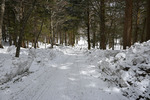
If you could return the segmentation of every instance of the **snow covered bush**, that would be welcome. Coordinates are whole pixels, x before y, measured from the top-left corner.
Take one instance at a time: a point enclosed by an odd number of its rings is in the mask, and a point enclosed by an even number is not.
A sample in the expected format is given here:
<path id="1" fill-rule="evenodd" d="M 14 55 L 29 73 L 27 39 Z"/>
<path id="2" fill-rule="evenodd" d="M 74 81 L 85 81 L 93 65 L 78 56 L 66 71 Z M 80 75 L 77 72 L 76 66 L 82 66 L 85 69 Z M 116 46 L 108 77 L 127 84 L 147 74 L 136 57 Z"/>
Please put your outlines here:
<path id="1" fill-rule="evenodd" d="M 95 49 L 88 51 L 85 53 L 87 56 L 87 61 L 89 64 L 93 64 L 97 66 L 98 69 L 101 76 L 100 77 L 101 79 L 105 81 L 111 86 L 117 87 L 121 89 L 123 95 L 129 98 L 129 99 L 134 98 L 134 100 L 150 100 L 150 41 L 148 41 L 141 44 L 140 43 L 136 43 L 128 49 L 126 50 L 119 50 L 121 51 L 116 50 L 112 51 L 113 50 L 95 50 Z"/>
<path id="2" fill-rule="evenodd" d="M 28 55 L 25 56 L 25 55 L 18 58 L 12 57 L 11 56 L 7 54 L 6 58 L 3 58 L 3 60 L 0 60 L 4 62 L 0 62 L 1 67 L 0 70 L 0 84 L 2 84 L 10 80 L 16 76 L 25 72 L 28 71 L 33 61 L 35 56 L 35 52 L 34 49 L 30 49 Z M 11 48 L 8 48 L 7 52 L 13 53 L 9 51 L 13 51 L 14 50 L 11 50 L 15 48 L 13 47 L 9 47 Z"/>
<path id="3" fill-rule="evenodd" d="M 130 47 L 128 50 L 120 52 L 121 53 L 116 54 L 116 56 L 113 55 L 104 59 L 99 61 L 98 66 L 100 70 L 101 75 L 103 80 L 112 83 L 110 84 L 114 84 L 119 87 L 122 88 L 123 95 L 129 98 L 133 98 L 136 100 L 149 100 L 150 98 L 150 41 L 146 42 L 141 44 L 137 43 Z"/>

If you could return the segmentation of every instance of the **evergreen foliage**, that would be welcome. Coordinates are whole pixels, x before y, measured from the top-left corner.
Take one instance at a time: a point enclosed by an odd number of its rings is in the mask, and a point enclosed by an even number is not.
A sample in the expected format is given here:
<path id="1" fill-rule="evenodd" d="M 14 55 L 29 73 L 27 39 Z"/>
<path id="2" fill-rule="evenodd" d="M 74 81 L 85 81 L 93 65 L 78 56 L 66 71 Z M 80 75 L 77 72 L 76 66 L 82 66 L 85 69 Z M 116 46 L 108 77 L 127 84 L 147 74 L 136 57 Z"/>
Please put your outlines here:
<path id="1" fill-rule="evenodd" d="M 127 19 L 132 21 L 131 25 L 124 24 L 128 21 L 125 21 L 125 13 L 129 13 L 126 3 L 131 0 L 1 0 L 0 2 L 1 6 L 1 11 L 0 18 L 2 22 L 0 24 L 0 29 L 3 31 L 0 33 L 0 37 L 2 34 L 2 38 L 0 38 L 0 47 L 2 47 L 1 41 L 7 42 L 11 45 L 15 45 L 18 49 L 18 53 L 15 55 L 19 56 L 19 46 L 24 47 L 28 47 L 28 43 L 32 43 L 32 47 L 38 47 L 38 41 L 50 43 L 52 46 L 59 44 L 66 45 L 70 45 L 74 46 L 75 43 L 77 43 L 79 37 L 82 36 L 86 37 L 88 42 L 88 49 L 96 47 L 102 49 L 106 49 L 107 44 L 112 50 L 116 44 L 124 45 L 124 49 L 131 44 L 133 44 L 136 42 L 143 42 L 149 40 L 149 10 L 149 0 L 132 0 L 132 13 L 130 19 Z M 127 25 L 129 29 L 131 26 L 131 32 L 128 38 L 126 36 Z M 20 44 L 19 41 L 20 36 L 21 37 Z M 125 45 L 128 42 L 129 45 Z M 122 41 L 126 39 L 127 41 Z M 4 14 L 1 13 L 4 11 Z M 2 10 L 3 6 L 4 10 Z"/>

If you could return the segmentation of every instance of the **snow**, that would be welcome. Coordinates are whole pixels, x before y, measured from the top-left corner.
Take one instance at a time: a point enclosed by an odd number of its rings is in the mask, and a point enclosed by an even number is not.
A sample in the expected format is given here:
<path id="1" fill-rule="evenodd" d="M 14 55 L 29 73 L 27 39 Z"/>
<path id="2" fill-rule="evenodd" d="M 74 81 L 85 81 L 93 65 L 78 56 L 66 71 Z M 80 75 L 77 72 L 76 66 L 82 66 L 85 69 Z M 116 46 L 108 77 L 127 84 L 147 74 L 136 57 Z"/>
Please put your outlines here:
<path id="1" fill-rule="evenodd" d="M 149 84 L 150 76 L 150 41 L 140 44 L 138 43 L 135 44 L 125 51 L 110 51 L 98 51 L 90 53 L 91 56 L 95 57 L 94 59 L 97 59 L 97 65 L 100 71 L 101 75 L 101 77 L 100 78 L 108 83 L 112 86 L 114 86 L 120 88 L 123 94 L 123 95 L 132 100 L 138 99 L 145 100 L 150 99 L 150 93 L 149 88 L 150 88 Z M 89 56 L 89 61 L 92 60 L 93 58 Z M 92 61 L 92 64 L 95 64 L 95 62 L 93 63 Z M 97 55 L 101 55 L 102 56 L 97 56 Z M 102 54 L 101 52 L 102 52 L 104 53 Z"/>
<path id="2" fill-rule="evenodd" d="M 88 43 L 86 39 L 82 37 L 81 36 L 77 44 L 76 43 L 76 47 L 77 47 L 81 49 L 86 49 L 88 47 Z"/>
<path id="3" fill-rule="evenodd" d="M 32 62 L 33 62 L 33 52 L 34 52 L 33 50 L 29 50 L 29 55 L 26 55 L 19 57 L 21 58 L 17 58 L 13 57 L 14 53 L 15 53 L 14 50 L 15 49 L 17 49 L 13 46 L 9 47 L 8 46 L 7 50 L 4 51 L 6 51 L 5 54 L 0 57 L 1 60 L 0 65 L 1 63 L 0 74 L 1 72 L 0 80 L 0 84 L 2 84 L 8 81 L 9 81 L 16 76 L 25 72 L 29 70 L 30 67 Z M 22 54 L 23 55 L 23 52 L 21 52 Z"/>
<path id="4" fill-rule="evenodd" d="M 100 50 L 96 49 L 88 50 L 85 48 L 83 39 L 81 39 L 76 47 L 71 47 L 57 46 L 52 49 L 48 48 L 41 44 L 42 48 L 35 49 L 31 48 L 29 49 L 25 49 L 21 48 L 21 55 L 19 59 L 14 57 L 16 48 L 14 46 L 8 47 L 6 45 L 4 49 L 0 49 L 0 100 L 137 100 L 146 100 L 150 99 L 150 80 L 150 41 L 141 44 L 137 43 L 133 45 L 133 46 L 126 50 Z"/>

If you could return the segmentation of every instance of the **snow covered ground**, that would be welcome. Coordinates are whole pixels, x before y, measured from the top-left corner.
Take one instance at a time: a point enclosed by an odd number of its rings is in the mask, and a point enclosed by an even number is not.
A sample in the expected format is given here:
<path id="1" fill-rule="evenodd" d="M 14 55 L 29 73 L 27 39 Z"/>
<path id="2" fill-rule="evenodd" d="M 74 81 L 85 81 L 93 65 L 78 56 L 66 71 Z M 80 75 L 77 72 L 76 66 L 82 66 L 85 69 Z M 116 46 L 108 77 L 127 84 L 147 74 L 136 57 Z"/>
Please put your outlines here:
<path id="1" fill-rule="evenodd" d="M 99 67 L 100 78 L 112 87 L 116 87 L 121 91 L 124 96 L 131 100 L 150 100 L 150 41 L 140 44 L 138 43 L 135 44 L 125 51 L 121 50 L 117 50 L 113 51 L 109 50 L 104 51 L 98 50 L 92 50 L 88 52 L 87 51 L 88 61 L 93 65 L 95 65 L 95 63 L 97 67 Z"/>
<path id="2" fill-rule="evenodd" d="M 53 49 L 48 49 L 40 48 L 36 50 L 32 49 L 21 49 L 21 54 L 20 58 L 15 58 L 15 47 L 5 47 L 5 49 L 0 49 L 0 100 L 137 100 L 150 100 L 150 88 L 149 84 L 150 76 L 150 41 L 142 44 L 136 44 L 132 46 L 132 47 L 125 51 L 119 50 L 111 51 L 113 50 L 98 50 L 94 49 L 89 51 L 82 47 L 78 46 L 73 48 L 60 46 Z"/>

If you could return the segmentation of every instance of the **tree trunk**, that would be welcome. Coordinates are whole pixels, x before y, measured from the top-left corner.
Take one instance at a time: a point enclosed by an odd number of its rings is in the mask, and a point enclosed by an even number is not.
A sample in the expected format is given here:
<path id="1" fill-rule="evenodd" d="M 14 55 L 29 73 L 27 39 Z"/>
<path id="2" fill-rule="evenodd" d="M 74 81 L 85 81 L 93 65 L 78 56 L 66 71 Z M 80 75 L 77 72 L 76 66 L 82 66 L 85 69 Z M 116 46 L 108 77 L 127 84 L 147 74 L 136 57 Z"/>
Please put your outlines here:
<path id="1" fill-rule="evenodd" d="M 1 8 L 0 21 L 0 48 L 3 48 L 2 41 L 2 30 L 3 22 L 3 18 L 5 10 L 5 0 L 2 0 L 1 3 Z"/>
<path id="2" fill-rule="evenodd" d="M 133 43 L 137 42 L 138 40 L 138 35 L 139 23 L 139 13 L 140 15 L 139 10 L 139 0 L 137 0 L 136 5 L 136 19 L 135 28 L 134 39 Z"/>
<path id="3" fill-rule="evenodd" d="M 56 40 L 57 44 L 58 42 L 59 38 L 58 40 L 59 35 L 57 30 L 56 32 L 57 35 Z M 56 29 L 57 29 L 57 28 L 56 27 Z"/>
<path id="4" fill-rule="evenodd" d="M 112 35 L 112 50 L 114 50 L 115 46 L 115 38 L 116 28 L 117 26 L 114 22 L 114 33 Z M 116 35 L 116 37 L 117 37 L 117 36 Z"/>
<path id="5" fill-rule="evenodd" d="M 55 41 L 54 30 L 53 20 L 53 16 L 51 15 L 53 15 L 53 11 L 51 11 L 50 24 L 51 37 L 51 48 L 53 48 L 54 42 Z"/>
<path id="6" fill-rule="evenodd" d="M 69 45 L 73 44 L 72 43 L 72 32 L 70 32 L 69 35 Z"/>
<path id="7" fill-rule="evenodd" d="M 17 48 L 17 35 L 14 35 L 13 38 L 13 46 L 14 44 Z"/>
<path id="8" fill-rule="evenodd" d="M 124 27 L 123 40 L 123 49 L 127 49 L 126 48 L 128 45 L 130 48 L 131 44 L 131 40 L 132 26 L 132 0 L 126 0 L 125 16 Z"/>
<path id="9" fill-rule="evenodd" d="M 72 38 L 73 42 L 73 47 L 75 44 L 75 30 L 73 33 L 73 40 Z"/>
<path id="10" fill-rule="evenodd" d="M 65 46 L 67 46 L 67 33 L 65 33 Z"/>
<path id="11" fill-rule="evenodd" d="M 17 48 L 17 41 L 18 31 L 17 20 L 15 15 L 15 11 L 14 13 L 14 20 L 15 26 L 12 28 L 14 28 L 13 39 L 13 46 L 14 44 Z"/>
<path id="12" fill-rule="evenodd" d="M 150 39 L 150 0 L 147 0 L 147 20 L 146 33 L 146 41 Z"/>
<path id="13" fill-rule="evenodd" d="M 61 31 L 59 34 L 59 38 L 60 44 L 62 44 L 62 40 Z"/>
<path id="14" fill-rule="evenodd" d="M 3 41 L 6 42 L 7 42 L 7 40 L 6 29 L 4 23 L 3 24 L 2 29 L 2 33 Z"/>
<path id="15" fill-rule="evenodd" d="M 100 49 L 106 49 L 106 39 L 105 26 L 105 2 L 106 1 L 102 0 L 99 2 L 101 3 L 100 12 L 101 13 L 100 16 Z"/>
<path id="16" fill-rule="evenodd" d="M 96 38 L 96 32 L 93 32 L 93 48 L 95 48 L 95 44 Z"/>
<path id="17" fill-rule="evenodd" d="M 71 37 L 72 35 L 71 40 L 71 44 L 73 48 L 74 45 L 74 32 L 72 30 Z"/>
<path id="18" fill-rule="evenodd" d="M 107 40 L 109 44 L 109 48 L 113 48 L 113 40 L 114 42 L 113 37 L 115 32 L 111 30 L 113 25 L 114 20 L 112 19 L 111 18 L 110 26 L 108 30 L 108 33 L 107 38 L 108 36 Z"/>
<path id="19" fill-rule="evenodd" d="M 9 44 L 11 47 L 12 43 L 12 37 L 9 33 Z"/>
<path id="20" fill-rule="evenodd" d="M 64 42 L 64 32 L 62 32 L 62 46 Z"/>
<path id="21" fill-rule="evenodd" d="M 51 35 L 51 48 L 53 48 L 54 42 L 54 29 L 52 24 Z"/>
<path id="22" fill-rule="evenodd" d="M 72 45 L 72 30 L 70 33 L 70 43 L 68 44 Z"/>
<path id="23" fill-rule="evenodd" d="M 89 3 L 88 1 L 87 12 L 87 31 L 88 43 L 88 50 L 92 49 L 91 48 L 91 44 L 90 35 L 90 14 Z"/>
<path id="24" fill-rule="evenodd" d="M 20 47 L 25 48 L 26 48 L 25 38 L 24 40 L 23 38 L 22 42 L 22 46 Z"/>
<path id="25" fill-rule="evenodd" d="M 42 31 L 44 21 L 43 19 L 41 25 L 40 30 L 35 40 L 34 47 L 36 50 L 37 45 L 36 45 L 38 42 L 39 37 Z"/>
<path id="26" fill-rule="evenodd" d="M 16 52 L 16 53 L 15 57 L 19 57 L 20 53 L 20 49 L 23 37 L 24 33 L 24 30 L 26 26 L 28 20 L 33 10 L 36 3 L 36 0 L 34 0 L 32 5 L 31 10 L 30 8 L 26 15 L 25 17 L 24 15 L 20 23 L 21 24 L 20 29 L 19 38 L 17 47 Z"/>
<path id="27" fill-rule="evenodd" d="M 23 33 L 21 32 L 24 32 L 23 26 L 20 30 L 19 38 L 17 46 L 16 53 L 15 57 L 19 57 L 20 53 L 20 48 L 22 43 Z"/>
<path id="28" fill-rule="evenodd" d="M 27 48 L 29 48 L 29 41 L 27 39 Z"/>
<path id="29" fill-rule="evenodd" d="M 146 18 L 144 18 L 143 26 L 141 36 L 141 42 L 140 40 L 141 43 L 145 41 L 146 40 L 145 37 L 145 30 L 146 22 Z"/>

